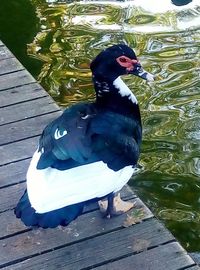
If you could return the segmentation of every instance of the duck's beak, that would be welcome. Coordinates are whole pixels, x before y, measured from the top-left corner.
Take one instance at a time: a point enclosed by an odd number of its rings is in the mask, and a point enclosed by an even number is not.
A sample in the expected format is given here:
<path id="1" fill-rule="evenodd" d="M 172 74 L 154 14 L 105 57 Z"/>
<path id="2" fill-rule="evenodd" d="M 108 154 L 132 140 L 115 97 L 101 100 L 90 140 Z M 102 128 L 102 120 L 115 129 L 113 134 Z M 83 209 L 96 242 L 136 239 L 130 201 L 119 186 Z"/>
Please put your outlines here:
<path id="1" fill-rule="evenodd" d="M 129 73 L 139 77 L 150 82 L 154 81 L 154 75 L 153 75 L 150 73 L 144 70 L 140 64 L 139 63 L 135 65 L 133 70 L 129 71 Z"/>

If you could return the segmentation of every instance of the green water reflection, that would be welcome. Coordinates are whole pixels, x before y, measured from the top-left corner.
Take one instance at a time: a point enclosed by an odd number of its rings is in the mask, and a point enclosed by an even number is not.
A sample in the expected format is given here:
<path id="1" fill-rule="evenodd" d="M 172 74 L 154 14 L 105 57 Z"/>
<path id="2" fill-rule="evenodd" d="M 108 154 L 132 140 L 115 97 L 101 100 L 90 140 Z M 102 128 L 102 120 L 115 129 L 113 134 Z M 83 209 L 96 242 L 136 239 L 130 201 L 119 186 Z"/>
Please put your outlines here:
<path id="1" fill-rule="evenodd" d="M 200 44 L 200 25 L 198 21 L 200 13 L 200 6 L 188 9 L 154 13 L 133 5 L 128 2 L 111 2 L 83 1 L 79 3 L 71 1 L 55 3 L 57 1 L 31 0 L 32 4 L 35 6 L 39 20 L 39 29 L 37 34 L 28 45 L 28 54 L 43 63 L 38 79 L 60 106 L 65 106 L 81 100 L 92 100 L 94 96 L 89 65 L 92 58 L 101 50 L 111 44 L 121 42 L 125 42 L 135 49 L 144 67 L 158 77 L 153 85 L 148 85 L 138 78 L 129 77 L 123 78 L 137 96 L 141 107 L 144 130 L 144 136 L 140 163 L 142 168 L 139 174 L 133 178 L 130 184 L 139 195 L 151 208 L 156 215 L 165 222 L 168 227 L 187 249 L 191 251 L 200 250 L 200 146 L 200 93 L 199 66 Z"/>

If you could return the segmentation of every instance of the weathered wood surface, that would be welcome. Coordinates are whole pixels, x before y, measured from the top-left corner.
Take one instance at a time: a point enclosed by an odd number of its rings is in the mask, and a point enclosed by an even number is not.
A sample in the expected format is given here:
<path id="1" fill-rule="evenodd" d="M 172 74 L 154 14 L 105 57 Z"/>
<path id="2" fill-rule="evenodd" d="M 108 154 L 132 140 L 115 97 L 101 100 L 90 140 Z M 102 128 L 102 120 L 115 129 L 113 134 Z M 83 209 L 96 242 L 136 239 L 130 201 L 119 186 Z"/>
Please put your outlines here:
<path id="1" fill-rule="evenodd" d="M 67 227 L 43 230 L 33 230 L 24 226 L 14 215 L 13 209 L 25 189 L 26 172 L 32 155 L 37 146 L 39 137 L 45 125 L 61 113 L 58 107 L 35 80 L 14 57 L 0 41 L 0 161 L 0 269 L 29 269 L 33 270 L 44 269 L 65 269 L 69 270 L 88 269 L 113 269 L 155 270 L 162 269 L 171 270 L 186 269 L 195 270 L 200 269 L 191 258 L 176 241 L 172 235 L 153 215 L 137 196 L 127 186 L 122 190 L 122 198 L 136 202 L 136 209 L 141 212 L 140 222 L 136 219 L 136 224 L 129 227 L 123 227 L 128 215 L 123 215 L 109 220 L 103 219 L 96 204 L 88 205 L 81 216 Z M 134 209 L 128 214 L 133 215 L 136 210 Z"/>
<path id="2" fill-rule="evenodd" d="M 14 57 L 12 53 L 4 46 L 3 45 L 1 41 L 0 42 L 0 60 L 1 60 L 9 58 Z"/>
<path id="3" fill-rule="evenodd" d="M 60 231 L 60 238 L 55 240 L 63 242 L 63 237 L 67 240 L 72 241 L 80 238 L 80 234 L 84 237 L 90 237 L 91 233 L 97 237 L 93 238 L 80 241 L 74 245 L 70 245 L 43 255 L 42 256 L 33 258 L 34 264 L 31 263 L 31 267 L 36 270 L 40 262 L 41 265 L 44 261 L 46 265 L 42 264 L 45 269 L 55 269 L 56 266 L 60 269 L 76 269 L 89 267 L 124 256 L 133 254 L 161 244 L 165 242 L 173 239 L 172 235 L 160 224 L 156 220 L 152 219 L 141 223 L 136 226 L 127 228 L 122 228 L 120 222 L 118 227 L 115 225 L 120 221 L 120 218 L 107 221 L 93 217 L 83 216 L 82 220 L 77 221 L 77 223 L 81 224 L 80 230 L 77 230 L 77 225 L 74 229 L 73 225 L 69 227 L 70 231 L 68 232 L 64 232 Z M 52 243 L 46 243 L 40 233 L 32 232 L 31 238 L 28 241 L 32 241 L 33 245 L 37 245 L 37 252 L 40 252 L 43 245 L 51 248 L 51 245 L 54 244 L 55 239 L 51 239 Z M 91 228 L 97 227 L 97 230 L 91 231 L 89 236 L 88 234 L 88 230 L 83 228 L 87 218 L 88 224 L 92 224 Z M 25 236 L 14 243 L 24 242 L 27 241 L 27 237 Z M 30 261 L 23 264 L 23 269 L 30 267 Z M 24 255 L 31 252 L 24 248 Z M 162 232 L 162 236 L 158 238 L 158 232 Z M 0 255 L 1 261 L 4 254 Z M 17 256 L 16 252 L 13 256 L 13 258 Z M 5 258 L 6 256 L 6 247 L 5 249 Z M 106 229 L 107 233 L 103 234 Z M 32 238 L 36 238 L 34 242 Z M 65 258 L 67 253 L 67 261 Z M 38 240 L 39 244 L 36 244 Z"/>
<path id="4" fill-rule="evenodd" d="M 15 58 L 7 58 L 5 59 L 1 59 L 0 64 L 0 75 L 6 74 L 22 70 L 24 70 L 23 66 L 17 61 L 16 60 Z"/>
<path id="5" fill-rule="evenodd" d="M 5 129 L 5 125 L 0 126 L 0 145 L 8 144 L 14 142 L 33 137 L 40 135 L 43 129 L 46 125 L 46 123 L 51 121 L 60 115 L 60 112 L 53 112 L 53 113 L 45 115 L 41 115 L 37 117 L 31 118 L 26 119 L 21 121 L 15 122 L 10 123 L 6 125 L 7 136 L 6 137 L 4 131 Z"/>
<path id="6" fill-rule="evenodd" d="M 146 251 L 147 252 L 142 252 L 133 256 L 130 256 L 118 261 L 109 263 L 106 265 L 96 268 L 99 270 L 128 270 L 132 269 L 137 270 L 161 270 L 186 269 L 184 268 L 190 269 L 189 266 L 193 266 L 194 264 L 193 260 L 190 258 L 179 244 L 174 242 L 168 244 L 159 246 Z"/>
<path id="7" fill-rule="evenodd" d="M 1 114 L 0 117 L 0 125 L 4 125 L 10 123 L 23 120 L 25 119 L 34 117 L 52 112 L 58 111 L 58 108 L 53 106 L 53 102 L 51 98 L 47 97 L 40 97 L 42 98 L 35 100 L 31 100 L 26 102 L 18 103 L 11 106 L 13 107 L 7 106 L 0 109 Z"/>
<path id="8" fill-rule="evenodd" d="M 199 270 L 199 266 L 197 265 L 194 266 L 189 268 L 189 270 Z M 199 263 L 198 262 L 198 264 L 199 264 Z"/>
<path id="9" fill-rule="evenodd" d="M 28 166 L 30 162 L 30 157 L 29 159 L 18 161 L 17 162 L 8 164 L 0 167 L 0 189 L 4 187 L 7 187 L 11 185 L 17 184 L 21 182 L 25 181 L 26 177 L 26 173 Z"/>
<path id="10" fill-rule="evenodd" d="M 200 252 L 193 252 L 195 253 L 191 253 L 190 255 L 197 264 L 200 265 Z M 196 270 L 196 269 L 195 268 L 195 270 Z"/>
<path id="11" fill-rule="evenodd" d="M 5 74 L 1 76 L 0 77 L 0 91 L 4 91 L 8 89 L 14 88 L 20 86 L 21 86 L 35 82 L 34 78 L 28 73 L 29 72 L 25 70 L 21 70 L 9 74 Z"/>
<path id="12" fill-rule="evenodd" d="M 31 84 L 20 86 L 5 90 L 1 96 L 0 103 L 0 107 L 11 106 L 11 105 L 20 103 L 25 101 L 34 100 L 35 100 L 36 103 L 38 101 L 36 99 L 47 96 L 47 93 L 41 88 L 39 84 L 35 83 L 31 83 Z M 21 93 L 22 91 L 23 95 Z"/>

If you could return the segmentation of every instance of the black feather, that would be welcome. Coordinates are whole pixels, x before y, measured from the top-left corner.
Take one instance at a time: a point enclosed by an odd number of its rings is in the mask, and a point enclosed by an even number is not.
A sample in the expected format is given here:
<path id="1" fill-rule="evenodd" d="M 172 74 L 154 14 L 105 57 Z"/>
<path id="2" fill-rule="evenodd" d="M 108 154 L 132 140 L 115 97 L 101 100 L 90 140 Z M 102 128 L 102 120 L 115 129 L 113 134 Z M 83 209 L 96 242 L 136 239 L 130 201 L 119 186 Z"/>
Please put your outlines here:
<path id="1" fill-rule="evenodd" d="M 32 208 L 29 200 L 27 191 L 25 191 L 25 192 L 18 203 L 15 209 L 15 214 L 17 218 L 21 218 L 21 219 L 24 223 L 26 226 L 30 226 L 46 228 L 54 228 L 58 226 L 58 225 L 67 226 L 71 221 L 75 219 L 82 213 L 83 209 L 85 203 L 79 203 L 68 206 L 52 211 L 45 213 L 41 213 L 43 214 L 36 213 L 35 209 L 33 207 Z"/>

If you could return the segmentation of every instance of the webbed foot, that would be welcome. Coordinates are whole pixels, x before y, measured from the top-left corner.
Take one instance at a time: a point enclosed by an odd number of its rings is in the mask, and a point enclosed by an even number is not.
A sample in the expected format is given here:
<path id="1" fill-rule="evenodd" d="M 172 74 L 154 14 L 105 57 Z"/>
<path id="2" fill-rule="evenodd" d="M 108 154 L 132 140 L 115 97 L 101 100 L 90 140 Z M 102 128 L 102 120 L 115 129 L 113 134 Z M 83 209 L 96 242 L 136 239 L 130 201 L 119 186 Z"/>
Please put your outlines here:
<path id="1" fill-rule="evenodd" d="M 117 195 L 111 194 L 109 194 L 106 200 L 101 200 L 98 202 L 100 209 L 100 210 L 106 218 L 111 218 L 111 217 L 120 215 L 127 212 L 128 211 L 134 207 L 135 203 L 133 203 L 129 201 L 123 201 L 120 196 L 120 193 L 115 194 Z"/>

